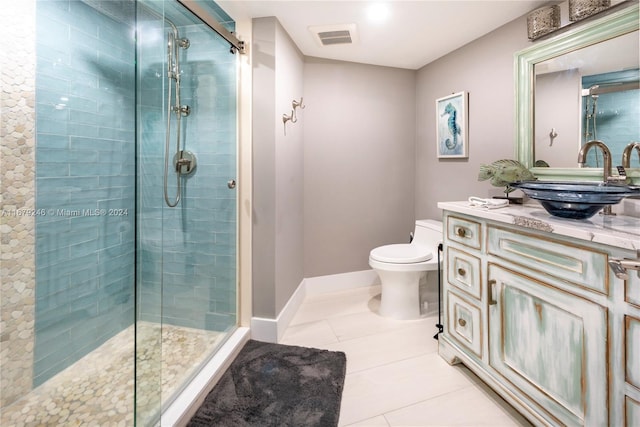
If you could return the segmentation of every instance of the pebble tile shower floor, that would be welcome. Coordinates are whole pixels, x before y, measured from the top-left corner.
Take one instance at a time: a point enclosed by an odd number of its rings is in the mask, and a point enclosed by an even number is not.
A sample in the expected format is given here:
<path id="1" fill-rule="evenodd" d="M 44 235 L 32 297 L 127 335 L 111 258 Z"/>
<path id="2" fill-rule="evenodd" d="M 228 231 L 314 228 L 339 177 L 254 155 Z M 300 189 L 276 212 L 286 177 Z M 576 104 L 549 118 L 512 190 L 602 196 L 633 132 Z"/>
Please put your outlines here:
<path id="1" fill-rule="evenodd" d="M 134 327 L 130 326 L 85 357 L 35 389 L 29 394 L 3 410 L 0 416 L 0 425 L 9 427 L 74 425 L 111 426 L 134 426 Z M 159 377 L 162 383 L 162 401 L 169 399 L 186 377 L 190 376 L 223 341 L 225 334 L 218 332 L 139 322 L 138 347 L 144 349 L 138 355 L 142 372 L 137 372 L 138 383 L 138 418 L 146 425 L 156 417 L 160 398 L 157 394 Z M 161 336 L 163 345 L 161 349 L 158 344 Z"/>

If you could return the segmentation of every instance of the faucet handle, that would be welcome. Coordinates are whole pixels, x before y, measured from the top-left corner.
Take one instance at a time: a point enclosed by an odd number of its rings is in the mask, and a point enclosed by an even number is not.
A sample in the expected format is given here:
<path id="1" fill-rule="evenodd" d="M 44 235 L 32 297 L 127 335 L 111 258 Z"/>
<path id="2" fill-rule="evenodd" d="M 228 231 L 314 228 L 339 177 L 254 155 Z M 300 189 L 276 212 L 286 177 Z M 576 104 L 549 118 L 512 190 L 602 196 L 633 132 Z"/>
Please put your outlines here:
<path id="1" fill-rule="evenodd" d="M 617 183 L 629 183 L 630 181 L 626 174 L 625 168 L 623 166 L 619 165 L 620 166 L 616 166 L 617 172 L 618 170 L 618 176 L 609 176 L 607 179 L 608 182 Z"/>

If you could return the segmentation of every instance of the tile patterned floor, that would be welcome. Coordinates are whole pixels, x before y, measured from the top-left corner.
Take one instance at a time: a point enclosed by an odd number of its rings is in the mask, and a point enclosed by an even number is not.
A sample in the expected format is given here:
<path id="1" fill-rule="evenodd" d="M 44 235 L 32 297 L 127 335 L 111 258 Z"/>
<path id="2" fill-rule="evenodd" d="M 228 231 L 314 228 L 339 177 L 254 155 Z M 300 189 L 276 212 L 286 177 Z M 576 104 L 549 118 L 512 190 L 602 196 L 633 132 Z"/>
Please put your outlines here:
<path id="1" fill-rule="evenodd" d="M 1 410 L 0 425 L 4 427 L 39 426 L 116 426 L 128 427 L 134 425 L 134 329 L 133 325 L 106 342 L 97 349 L 8 407 Z M 224 340 L 224 333 L 171 326 L 140 322 L 138 333 L 138 349 L 145 349 L 138 354 L 138 366 L 137 425 L 150 425 L 157 417 L 161 401 L 166 402 Z M 158 346 L 161 336 L 163 347 Z"/>
<path id="2" fill-rule="evenodd" d="M 345 352 L 347 356 L 347 370 L 340 417 L 340 426 L 415 426 L 531 426 L 529 422 L 486 386 L 463 365 L 450 366 L 437 354 L 437 341 L 432 338 L 436 331 L 437 317 L 430 317 L 414 321 L 397 321 L 383 318 L 377 314 L 380 298 L 380 287 L 376 286 L 307 297 L 283 335 L 282 344 L 309 346 Z"/>

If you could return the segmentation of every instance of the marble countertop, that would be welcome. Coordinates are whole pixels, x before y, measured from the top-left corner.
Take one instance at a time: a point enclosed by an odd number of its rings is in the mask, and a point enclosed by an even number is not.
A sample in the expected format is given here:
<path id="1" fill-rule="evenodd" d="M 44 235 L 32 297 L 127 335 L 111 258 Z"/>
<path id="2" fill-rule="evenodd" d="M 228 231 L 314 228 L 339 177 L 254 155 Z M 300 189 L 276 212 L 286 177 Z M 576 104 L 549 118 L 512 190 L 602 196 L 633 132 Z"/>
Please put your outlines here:
<path id="1" fill-rule="evenodd" d="M 440 202 L 436 205 L 441 209 L 504 223 L 511 224 L 546 232 L 630 250 L 640 251 L 640 218 L 621 215 L 611 216 L 605 216 L 598 214 L 587 220 L 578 220 L 566 219 L 552 216 L 538 204 L 534 202 L 526 203 L 522 205 L 512 205 L 496 209 L 489 209 L 472 206 L 468 201 L 456 201 L 454 202 Z"/>

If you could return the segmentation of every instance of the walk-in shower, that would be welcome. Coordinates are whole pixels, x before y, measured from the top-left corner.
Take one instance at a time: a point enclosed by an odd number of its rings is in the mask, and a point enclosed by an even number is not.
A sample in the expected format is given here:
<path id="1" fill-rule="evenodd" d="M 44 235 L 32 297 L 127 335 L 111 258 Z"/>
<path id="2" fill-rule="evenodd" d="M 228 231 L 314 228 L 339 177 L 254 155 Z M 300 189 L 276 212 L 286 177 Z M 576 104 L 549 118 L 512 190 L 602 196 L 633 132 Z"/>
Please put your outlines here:
<path id="1" fill-rule="evenodd" d="M 0 425 L 154 425 L 164 410 L 223 345 L 237 327 L 237 191 L 226 184 L 236 176 L 237 51 L 242 45 L 230 35 L 235 23 L 214 2 L 167 0 L 22 0 L 3 22 L 3 35 L 16 34 L 12 42 L 26 48 L 13 56 L 2 55 L 2 102 L 2 263 L 0 365 Z"/>

